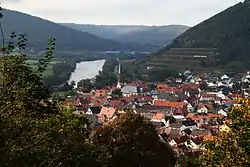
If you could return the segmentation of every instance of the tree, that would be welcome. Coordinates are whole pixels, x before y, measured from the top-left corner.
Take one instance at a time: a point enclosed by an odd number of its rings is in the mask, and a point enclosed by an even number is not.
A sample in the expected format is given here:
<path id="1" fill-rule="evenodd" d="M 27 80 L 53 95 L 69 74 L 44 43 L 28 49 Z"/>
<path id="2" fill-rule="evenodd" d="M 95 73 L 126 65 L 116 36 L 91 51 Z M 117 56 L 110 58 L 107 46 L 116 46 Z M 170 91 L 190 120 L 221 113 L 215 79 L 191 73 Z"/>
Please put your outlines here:
<path id="1" fill-rule="evenodd" d="M 165 165 L 166 167 L 170 167 L 175 166 L 176 158 L 173 152 L 168 144 L 161 141 L 155 130 L 155 128 L 149 121 L 144 119 L 142 116 L 129 112 L 129 113 L 122 115 L 118 118 L 117 118 L 112 122 L 102 127 L 96 131 L 92 139 L 93 143 L 94 144 L 104 148 L 108 155 L 107 166 L 112 167 L 118 167 L 116 166 L 125 167 L 137 167 L 141 166 L 146 167 L 160 166 Z"/>
<path id="2" fill-rule="evenodd" d="M 84 79 L 82 80 L 77 83 L 77 87 L 83 91 L 84 92 L 90 92 L 94 87 L 93 83 L 91 79 Z"/>
<path id="3" fill-rule="evenodd" d="M 48 91 L 42 82 L 42 77 L 32 70 L 26 62 L 28 56 L 22 52 L 25 48 L 26 44 L 26 40 L 25 35 L 21 35 L 17 36 L 13 33 L 10 41 L 4 50 L 5 50 L 4 55 L 0 60 L 0 66 L 1 64 L 0 73 L 0 104 L 1 108 L 5 110 L 5 112 L 10 112 L 7 114 L 19 114 L 23 113 L 28 114 L 27 112 L 20 112 L 22 111 L 26 111 L 30 109 L 34 109 L 38 112 L 44 112 L 38 115 L 46 114 L 46 107 L 51 104 L 47 100 L 50 95 Z M 13 53 L 15 47 L 14 43 L 17 43 L 19 52 Z M 46 66 L 46 62 L 44 64 L 40 66 Z M 39 72 L 44 72 L 41 68 Z M 44 105 L 40 105 L 42 101 Z M 32 114 L 37 114 L 36 112 Z"/>
<path id="4" fill-rule="evenodd" d="M 70 84 L 71 89 L 73 89 L 75 87 L 76 83 L 75 81 L 71 81 Z"/>
<path id="5" fill-rule="evenodd" d="M 65 167 L 72 166 L 78 167 L 91 166 L 98 167 L 102 165 L 101 156 L 99 159 L 100 151 L 96 147 L 87 141 L 89 134 L 86 117 L 74 115 L 67 110 L 53 105 L 48 99 L 50 95 L 46 88 L 42 83 L 42 78 L 41 74 L 49 61 L 51 53 L 46 52 L 42 59 L 47 59 L 39 61 L 39 71 L 33 71 L 26 62 L 27 58 L 23 51 L 25 48 L 25 40 L 23 35 L 19 36 L 16 42 L 15 40 L 17 36 L 13 33 L 10 41 L 7 46 L 3 56 L 0 61 L 0 121 L 0 166 L 20 167 L 35 166 L 44 166 L 48 167 L 61 166 Z M 17 42 L 19 50 L 17 53 L 13 52 L 14 47 Z"/>
<path id="6" fill-rule="evenodd" d="M 112 97 L 117 99 L 122 97 L 123 95 L 120 89 L 114 89 L 116 90 L 112 91 Z"/>
<path id="7" fill-rule="evenodd" d="M 250 115 L 249 111 L 250 107 L 250 99 L 239 99 L 235 102 L 239 105 L 234 106 L 230 112 L 229 116 L 231 120 L 231 126 L 230 124 L 231 131 L 228 133 L 222 133 L 215 139 L 211 141 L 205 143 L 204 145 L 206 149 L 201 157 L 202 166 L 211 167 L 215 166 L 228 167 L 245 167 L 250 166 L 249 154 L 250 146 L 249 148 L 250 142 L 249 138 L 250 134 Z"/>

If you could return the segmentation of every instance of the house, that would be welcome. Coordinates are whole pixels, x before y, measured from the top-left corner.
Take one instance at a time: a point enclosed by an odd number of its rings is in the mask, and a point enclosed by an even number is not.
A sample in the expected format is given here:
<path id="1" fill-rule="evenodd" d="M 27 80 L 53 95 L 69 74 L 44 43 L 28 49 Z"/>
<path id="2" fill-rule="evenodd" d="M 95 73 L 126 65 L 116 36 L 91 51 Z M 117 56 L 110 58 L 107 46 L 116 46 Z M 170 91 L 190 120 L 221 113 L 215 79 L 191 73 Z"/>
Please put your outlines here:
<path id="1" fill-rule="evenodd" d="M 183 74 L 184 76 L 188 76 L 192 75 L 191 71 L 189 70 L 185 70 Z"/>
<path id="2" fill-rule="evenodd" d="M 116 109 L 112 107 L 102 107 L 102 108 L 99 115 L 98 116 L 100 121 L 105 122 L 111 120 L 113 118 L 114 118 L 116 111 Z"/>
<path id="3" fill-rule="evenodd" d="M 133 86 L 125 86 L 121 88 L 121 91 L 124 97 L 128 97 L 135 96 L 142 94 L 143 94 L 143 87 Z"/>
<path id="4" fill-rule="evenodd" d="M 167 88 L 157 89 L 158 92 L 170 93 L 173 94 L 177 92 L 178 90 L 178 88 L 176 87 L 169 87 Z"/>
<path id="5" fill-rule="evenodd" d="M 153 98 L 149 96 L 137 96 L 136 98 L 135 96 L 135 101 L 138 103 L 142 105 L 147 104 L 151 104 L 153 100 Z"/>
<path id="6" fill-rule="evenodd" d="M 212 131 L 208 130 L 197 129 L 193 131 L 192 132 L 190 135 L 190 136 L 195 137 L 201 137 L 208 136 L 212 136 L 211 132 Z"/>
<path id="7" fill-rule="evenodd" d="M 194 111 L 194 107 L 186 100 L 184 100 L 184 103 L 186 103 L 188 112 L 193 112 Z"/>
<path id="8" fill-rule="evenodd" d="M 149 92 L 149 94 L 153 99 L 157 99 L 159 94 L 159 92 L 153 90 Z"/>
<path id="9" fill-rule="evenodd" d="M 196 129 L 197 129 L 197 123 L 194 121 L 190 119 L 188 119 L 182 122 L 182 126 L 180 127 L 181 131 L 184 131 L 186 129 L 190 129 L 192 131 Z"/>
<path id="10" fill-rule="evenodd" d="M 215 101 L 216 99 L 216 93 L 212 92 L 205 92 L 201 93 L 200 97 L 200 101 Z"/>
<path id="11" fill-rule="evenodd" d="M 89 107 L 86 112 L 87 115 L 91 115 L 95 114 L 96 115 L 100 114 L 101 110 L 102 109 L 98 106 L 92 106 L 94 107 Z"/>
<path id="12" fill-rule="evenodd" d="M 197 113 L 201 114 L 202 113 L 208 113 L 208 109 L 204 104 L 200 103 L 197 107 Z"/>
<path id="13" fill-rule="evenodd" d="M 186 146 L 191 149 L 193 150 L 197 150 L 201 147 L 198 145 L 201 145 L 197 143 L 192 139 L 189 140 L 184 143 L 185 145 Z"/>
<path id="14" fill-rule="evenodd" d="M 106 93 L 108 93 L 106 89 L 99 89 L 101 90 L 96 90 L 95 93 L 95 95 L 93 96 L 98 97 L 102 97 L 106 95 L 108 94 Z"/>
<path id="15" fill-rule="evenodd" d="M 182 83 L 182 78 L 176 78 L 175 81 L 177 83 Z"/>
<path id="16" fill-rule="evenodd" d="M 243 76 L 241 80 L 241 82 L 246 83 L 250 83 L 250 72 L 247 72 L 247 75 Z"/>
<path id="17" fill-rule="evenodd" d="M 228 77 L 225 73 L 222 77 L 221 75 L 221 80 L 228 80 L 229 79 L 229 75 Z"/>
<path id="18" fill-rule="evenodd" d="M 157 84 L 156 87 L 157 91 L 159 89 L 164 89 L 169 88 L 169 85 L 165 84 Z"/>
<path id="19" fill-rule="evenodd" d="M 176 146 L 177 146 L 177 142 L 173 139 L 172 140 L 168 142 L 171 147 Z"/>
<path id="20" fill-rule="evenodd" d="M 218 114 L 220 114 L 226 117 L 228 116 L 226 112 L 222 109 L 221 108 L 218 112 Z"/>
<path id="21" fill-rule="evenodd" d="M 161 122 L 164 126 L 169 127 L 169 123 L 170 125 L 169 121 L 166 121 L 165 119 L 165 115 L 162 113 L 156 113 L 151 120 L 151 122 L 154 122 L 152 123 L 157 122 Z"/>
<path id="22" fill-rule="evenodd" d="M 160 122 L 164 119 L 165 121 L 164 117 L 165 119 L 165 115 L 162 113 L 156 113 L 155 115 L 151 120 L 151 121 L 156 122 Z"/>
<path id="23" fill-rule="evenodd" d="M 114 108 L 117 109 L 122 107 L 122 102 L 118 100 L 111 100 L 107 102 L 109 103 L 108 104 L 109 106 Z"/>
<path id="24" fill-rule="evenodd" d="M 178 99 L 178 96 L 168 93 L 160 92 L 162 93 L 160 93 L 154 98 L 159 100 L 163 100 L 174 101 L 172 102 L 177 101 L 178 101 L 179 97 Z"/>
<path id="25" fill-rule="evenodd" d="M 174 115 L 186 115 L 187 113 L 187 107 L 186 103 L 182 102 L 174 102 L 163 100 L 154 100 L 153 105 L 154 106 L 160 107 L 164 107 L 168 108 L 172 111 Z"/>

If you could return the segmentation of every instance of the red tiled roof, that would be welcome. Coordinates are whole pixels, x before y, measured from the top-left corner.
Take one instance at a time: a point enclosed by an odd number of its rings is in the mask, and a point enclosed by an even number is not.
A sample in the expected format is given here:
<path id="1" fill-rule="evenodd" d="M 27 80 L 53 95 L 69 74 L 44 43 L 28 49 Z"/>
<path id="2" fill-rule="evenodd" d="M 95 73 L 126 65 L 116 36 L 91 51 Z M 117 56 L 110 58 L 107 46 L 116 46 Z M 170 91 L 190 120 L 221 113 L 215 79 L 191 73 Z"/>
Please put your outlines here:
<path id="1" fill-rule="evenodd" d="M 162 113 L 156 113 L 154 117 L 153 118 L 153 119 L 157 120 L 161 121 L 160 120 L 164 119 L 164 114 Z"/>
<path id="2" fill-rule="evenodd" d="M 220 114 L 214 114 L 210 113 L 206 115 L 198 115 L 188 114 L 186 118 L 189 118 L 195 121 L 198 121 L 204 118 L 206 119 L 209 118 L 220 118 L 224 117 Z"/>
<path id="3" fill-rule="evenodd" d="M 95 93 L 96 98 L 97 97 L 104 96 L 107 92 L 107 90 L 103 89 L 99 89 L 101 90 L 96 90 Z"/>
<path id="4" fill-rule="evenodd" d="M 130 103 L 128 102 L 132 101 L 132 98 L 130 97 L 124 97 L 120 100 L 125 103 Z"/>
<path id="5" fill-rule="evenodd" d="M 216 139 L 218 137 L 214 136 L 204 136 L 203 139 L 204 137 L 204 141 L 211 141 Z"/>
<path id="6" fill-rule="evenodd" d="M 205 93 L 207 92 L 201 94 L 202 97 L 214 97 L 215 99 L 216 95 L 217 94 L 209 93 Z"/>
<path id="7" fill-rule="evenodd" d="M 110 119 L 111 118 L 114 116 L 116 109 L 112 107 L 102 107 L 101 112 L 100 110 L 100 115 L 106 116 L 106 117 Z"/>
<path id="8" fill-rule="evenodd" d="M 210 113 L 209 112 L 208 117 L 213 118 L 222 118 L 224 116 L 220 114 L 214 114 Z"/>
<path id="9" fill-rule="evenodd" d="M 109 103 L 110 106 L 116 108 L 120 106 L 122 102 L 118 100 L 110 100 Z"/>
<path id="10" fill-rule="evenodd" d="M 140 102 L 149 102 L 153 100 L 153 98 L 149 96 L 139 96 L 135 98 Z"/>
<path id="11" fill-rule="evenodd" d="M 196 84 L 184 84 L 180 87 L 184 90 L 198 90 L 200 87 L 200 85 Z"/>
<path id="12" fill-rule="evenodd" d="M 163 92 L 167 93 L 171 93 L 179 91 L 178 90 L 178 88 L 176 87 L 169 87 L 167 88 L 158 88 L 157 91 L 163 93 Z"/>
<path id="13" fill-rule="evenodd" d="M 241 97 L 241 95 L 239 94 L 229 94 L 228 97 L 233 98 Z"/>
<path id="14" fill-rule="evenodd" d="M 157 84 L 156 87 L 158 89 L 168 88 L 170 87 L 166 84 Z"/>
<path id="15" fill-rule="evenodd" d="M 185 104 L 184 102 L 175 102 L 167 101 L 159 100 L 155 100 L 154 102 L 154 106 L 168 107 L 179 108 L 183 108 Z"/>

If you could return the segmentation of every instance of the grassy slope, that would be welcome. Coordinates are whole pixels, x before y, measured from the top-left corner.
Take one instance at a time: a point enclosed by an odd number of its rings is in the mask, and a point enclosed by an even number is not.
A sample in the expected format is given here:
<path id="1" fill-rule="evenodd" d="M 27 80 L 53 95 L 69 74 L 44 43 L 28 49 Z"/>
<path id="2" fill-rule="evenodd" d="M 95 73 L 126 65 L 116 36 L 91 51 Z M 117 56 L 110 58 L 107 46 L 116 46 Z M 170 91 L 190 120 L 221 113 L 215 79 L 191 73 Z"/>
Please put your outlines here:
<path id="1" fill-rule="evenodd" d="M 239 68 L 240 70 L 247 69 L 250 64 L 249 62 L 250 46 L 250 3 L 239 3 L 218 14 L 211 18 L 192 28 L 191 28 L 174 40 L 174 42 L 169 45 L 153 55 L 148 62 L 153 64 L 155 58 L 164 59 L 170 59 L 179 60 L 175 56 L 177 55 L 170 52 L 174 48 L 183 48 L 187 52 L 188 48 L 193 48 L 195 53 L 200 48 L 206 48 L 209 50 L 213 48 L 217 50 L 213 57 L 208 57 L 212 60 L 200 60 L 203 61 L 218 61 L 215 63 L 210 68 L 218 67 L 223 69 L 228 68 L 228 69 L 233 68 L 231 69 Z M 195 68 L 194 64 L 186 61 L 180 60 L 179 63 L 186 67 L 190 67 Z M 173 64 L 169 60 L 164 67 L 168 67 L 169 64 Z M 188 53 L 182 53 L 181 55 L 184 56 L 189 55 Z M 197 64 L 198 69 L 202 68 Z M 162 60 L 161 63 L 165 63 Z"/>
<path id="2" fill-rule="evenodd" d="M 53 60 L 55 61 L 51 61 L 46 70 L 44 73 L 45 78 L 46 77 L 49 76 L 53 76 L 53 65 L 57 64 L 62 62 L 63 61 Z M 37 68 L 37 66 L 38 60 L 28 60 L 27 62 L 30 66 L 32 69 L 36 70 Z"/>
<path id="3" fill-rule="evenodd" d="M 56 37 L 56 46 L 57 50 L 68 51 L 99 51 L 115 49 L 122 49 L 128 46 L 120 43 L 110 40 L 99 38 L 91 34 L 82 32 L 65 27 L 47 20 L 36 17 L 23 13 L 15 11 L 7 10 L 3 10 L 3 16 L 4 16 L 1 20 L 4 29 L 4 33 L 6 40 L 10 36 L 11 32 L 26 34 L 28 39 L 28 47 L 35 48 L 39 50 L 44 49 L 47 45 L 47 40 L 52 36 Z"/>

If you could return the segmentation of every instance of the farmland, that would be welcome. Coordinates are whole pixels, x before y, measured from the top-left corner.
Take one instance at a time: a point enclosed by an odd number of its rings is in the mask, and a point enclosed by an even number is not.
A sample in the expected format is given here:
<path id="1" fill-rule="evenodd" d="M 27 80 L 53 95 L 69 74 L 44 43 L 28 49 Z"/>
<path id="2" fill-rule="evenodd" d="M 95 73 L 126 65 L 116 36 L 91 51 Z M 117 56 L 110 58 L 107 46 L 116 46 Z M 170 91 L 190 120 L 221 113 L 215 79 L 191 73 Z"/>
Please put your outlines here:
<path id="1" fill-rule="evenodd" d="M 64 61 L 55 60 L 53 61 L 51 61 L 48 66 L 45 72 L 44 71 L 44 75 L 45 77 L 49 76 L 53 76 L 53 66 L 56 64 L 62 63 Z M 33 60 L 29 59 L 31 60 L 27 60 L 27 62 L 30 66 L 32 69 L 36 70 L 38 66 L 38 60 Z"/>

